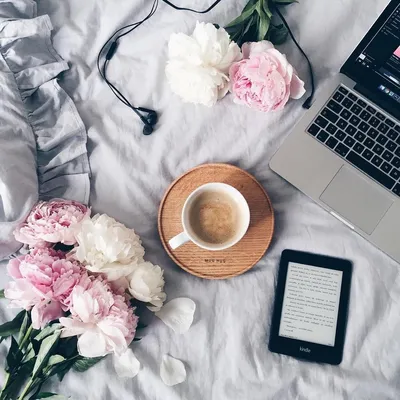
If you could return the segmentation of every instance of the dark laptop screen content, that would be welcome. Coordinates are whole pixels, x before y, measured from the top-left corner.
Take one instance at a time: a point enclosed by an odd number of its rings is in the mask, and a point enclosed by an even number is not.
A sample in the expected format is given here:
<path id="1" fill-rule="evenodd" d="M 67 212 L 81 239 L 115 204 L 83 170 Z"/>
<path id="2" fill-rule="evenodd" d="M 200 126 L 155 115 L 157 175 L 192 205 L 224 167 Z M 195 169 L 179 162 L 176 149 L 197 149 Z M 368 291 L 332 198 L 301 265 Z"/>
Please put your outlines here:
<path id="1" fill-rule="evenodd" d="M 371 81 L 375 87 L 370 89 L 376 89 L 384 94 L 388 100 L 392 100 L 400 104 L 400 4 L 398 4 L 381 25 L 379 30 L 372 36 L 356 55 L 355 60 L 359 73 L 366 75 L 374 74 L 376 78 Z"/>

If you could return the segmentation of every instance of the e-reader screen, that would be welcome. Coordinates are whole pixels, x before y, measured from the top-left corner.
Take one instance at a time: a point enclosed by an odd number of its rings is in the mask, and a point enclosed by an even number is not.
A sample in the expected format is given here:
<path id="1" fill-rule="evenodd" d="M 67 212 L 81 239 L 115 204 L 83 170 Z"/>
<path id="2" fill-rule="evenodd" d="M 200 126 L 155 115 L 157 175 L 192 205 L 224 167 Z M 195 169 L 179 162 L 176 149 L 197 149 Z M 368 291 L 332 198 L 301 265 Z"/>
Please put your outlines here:
<path id="1" fill-rule="evenodd" d="M 329 346 L 335 346 L 335 340 L 338 317 L 339 305 L 343 275 L 342 271 L 294 262 L 289 262 L 283 299 L 281 319 L 279 329 L 279 336 Z"/>

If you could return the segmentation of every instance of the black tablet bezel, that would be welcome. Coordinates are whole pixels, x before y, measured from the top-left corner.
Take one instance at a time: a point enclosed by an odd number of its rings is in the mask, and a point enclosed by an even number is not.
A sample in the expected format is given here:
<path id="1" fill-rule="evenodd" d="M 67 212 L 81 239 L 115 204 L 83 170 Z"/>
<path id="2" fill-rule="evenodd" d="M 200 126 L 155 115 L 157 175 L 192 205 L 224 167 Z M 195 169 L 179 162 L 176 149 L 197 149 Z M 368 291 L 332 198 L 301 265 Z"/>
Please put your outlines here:
<path id="1" fill-rule="evenodd" d="M 314 254 L 291 250 L 285 250 L 282 254 L 280 263 L 273 315 L 272 320 L 269 347 L 269 351 L 292 356 L 298 358 L 316 362 L 326 363 L 337 365 L 342 361 L 349 299 L 352 269 L 352 263 L 347 260 Z M 335 342 L 334 347 L 279 336 L 279 329 L 280 325 L 285 287 L 289 262 L 293 262 L 308 265 L 343 271 L 338 314 Z"/>

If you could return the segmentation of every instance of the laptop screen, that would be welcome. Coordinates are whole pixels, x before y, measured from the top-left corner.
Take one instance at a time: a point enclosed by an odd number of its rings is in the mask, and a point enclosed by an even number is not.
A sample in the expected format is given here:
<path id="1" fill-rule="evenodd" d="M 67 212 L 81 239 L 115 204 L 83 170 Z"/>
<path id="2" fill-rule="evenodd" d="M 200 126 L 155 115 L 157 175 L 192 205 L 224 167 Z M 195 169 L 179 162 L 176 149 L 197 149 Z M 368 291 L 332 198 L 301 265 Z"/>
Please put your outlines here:
<path id="1" fill-rule="evenodd" d="M 400 0 L 393 0 L 389 5 L 345 64 L 342 71 L 375 94 L 385 102 L 389 103 L 394 107 L 398 109 L 400 106 Z"/>

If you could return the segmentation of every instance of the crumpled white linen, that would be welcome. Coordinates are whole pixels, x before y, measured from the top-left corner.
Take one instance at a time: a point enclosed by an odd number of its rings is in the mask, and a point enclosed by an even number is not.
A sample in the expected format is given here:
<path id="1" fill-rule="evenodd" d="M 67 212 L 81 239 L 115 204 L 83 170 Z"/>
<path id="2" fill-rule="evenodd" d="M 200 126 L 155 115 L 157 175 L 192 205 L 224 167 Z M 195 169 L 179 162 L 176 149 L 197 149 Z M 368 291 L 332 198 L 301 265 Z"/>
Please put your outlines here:
<path id="1" fill-rule="evenodd" d="M 54 44 L 57 51 L 72 66 L 60 83 L 72 97 L 88 130 L 90 162 L 92 170 L 91 201 L 95 212 L 104 212 L 134 228 L 142 238 L 149 260 L 165 268 L 167 298 L 190 297 L 197 305 L 194 323 L 188 332 L 179 336 L 155 317 L 144 338 L 132 346 L 143 368 L 134 379 L 119 379 L 114 371 L 111 357 L 84 374 L 68 373 L 61 385 L 56 380 L 45 390 L 70 395 L 74 399 L 179 400 L 396 400 L 400 398 L 400 285 L 399 265 L 350 230 L 272 172 L 268 166 L 269 160 L 303 113 L 302 101 L 291 101 L 281 113 L 263 114 L 234 104 L 229 95 L 213 108 L 184 104 L 170 92 L 164 73 L 168 37 L 173 32 L 192 32 L 196 19 L 215 22 L 222 26 L 237 16 L 246 1 L 223 1 L 211 13 L 201 16 L 173 10 L 162 3 L 152 19 L 122 41 L 110 68 L 110 79 L 122 88 L 134 104 L 151 107 L 159 111 L 160 123 L 152 136 L 142 136 L 142 125 L 132 112 L 116 100 L 97 73 L 95 63 L 98 49 L 118 26 L 141 19 L 150 7 L 149 0 L 118 0 L 118 7 L 115 1 L 97 0 L 39 0 L 39 14 L 49 14 L 55 27 Z M 228 162 L 245 169 L 254 175 L 269 193 L 276 213 L 276 231 L 271 247 L 259 264 L 244 275 L 226 281 L 208 281 L 191 276 L 174 265 L 162 248 L 157 231 L 157 210 L 162 197 L 171 181 L 190 168 L 205 162 Z M 354 266 L 344 360 L 339 367 L 307 363 L 288 357 L 270 353 L 267 348 L 278 264 L 281 252 L 285 247 L 352 259 Z M 388 0 L 349 0 L 343 1 L 301 0 L 284 11 L 295 34 L 313 62 L 319 91 L 331 76 L 335 74 L 386 5 Z M 173 387 L 165 386 L 158 373 L 163 354 L 168 354 L 184 362 L 187 369 L 187 381 Z M 288 42 L 281 48 L 309 86 L 306 63 L 292 42 Z M 175 0 L 176 4 L 203 8 L 212 0 Z M 0 304 L 0 321 L 5 321 L 11 314 L 3 300 Z M 0 359 L 4 359 L 6 348 L 2 343 Z M 3 268 L 1 274 L 2 285 L 7 279 Z"/>

